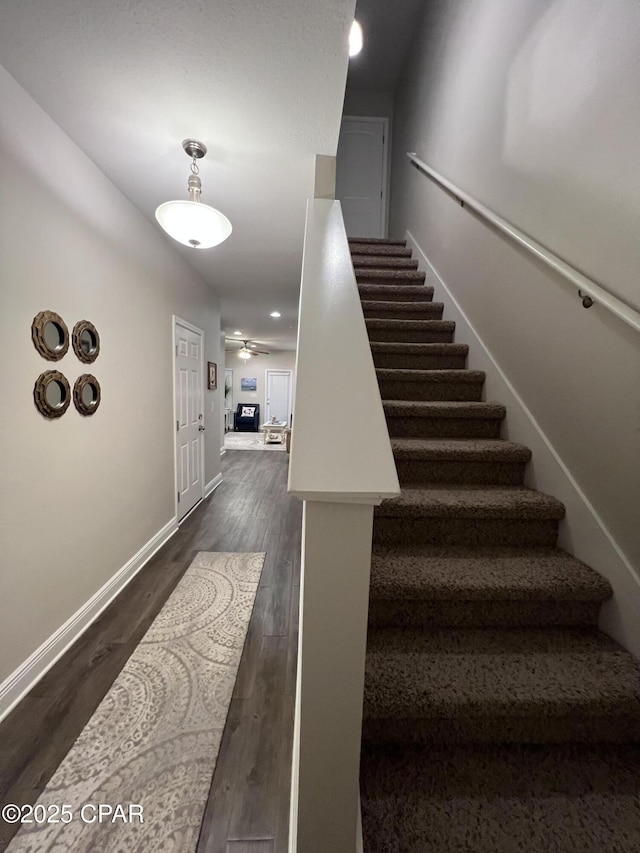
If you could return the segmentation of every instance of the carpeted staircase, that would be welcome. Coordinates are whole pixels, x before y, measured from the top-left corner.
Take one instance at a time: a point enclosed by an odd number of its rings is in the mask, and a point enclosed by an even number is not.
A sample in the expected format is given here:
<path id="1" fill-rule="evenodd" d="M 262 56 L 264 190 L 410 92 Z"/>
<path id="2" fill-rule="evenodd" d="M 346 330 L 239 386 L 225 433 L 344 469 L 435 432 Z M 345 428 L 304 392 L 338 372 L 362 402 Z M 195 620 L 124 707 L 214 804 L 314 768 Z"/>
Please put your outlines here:
<path id="1" fill-rule="evenodd" d="M 605 579 L 556 546 L 557 528 L 565 510 L 559 500 L 523 486 L 524 469 L 532 454 L 526 447 L 499 438 L 504 406 L 482 401 L 484 373 L 466 369 L 467 346 L 453 342 L 455 325 L 442 319 L 443 310 L 403 241 L 349 240 L 402 492 L 375 510 L 361 771 L 364 853 L 640 853 L 640 673 L 634 658 L 597 629 L 598 608 L 612 593 Z"/>

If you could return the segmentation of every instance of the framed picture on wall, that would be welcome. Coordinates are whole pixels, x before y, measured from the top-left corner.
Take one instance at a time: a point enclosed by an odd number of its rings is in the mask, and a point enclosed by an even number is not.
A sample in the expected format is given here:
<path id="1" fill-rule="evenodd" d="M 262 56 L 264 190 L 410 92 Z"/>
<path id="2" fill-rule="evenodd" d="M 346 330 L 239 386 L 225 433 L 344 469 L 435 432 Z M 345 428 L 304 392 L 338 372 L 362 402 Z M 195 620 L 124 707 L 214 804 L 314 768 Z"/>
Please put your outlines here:
<path id="1" fill-rule="evenodd" d="M 241 391 L 257 391 L 257 378 L 241 378 Z"/>
<path id="2" fill-rule="evenodd" d="M 217 386 L 217 367 L 216 363 L 208 362 L 208 390 L 216 390 Z"/>

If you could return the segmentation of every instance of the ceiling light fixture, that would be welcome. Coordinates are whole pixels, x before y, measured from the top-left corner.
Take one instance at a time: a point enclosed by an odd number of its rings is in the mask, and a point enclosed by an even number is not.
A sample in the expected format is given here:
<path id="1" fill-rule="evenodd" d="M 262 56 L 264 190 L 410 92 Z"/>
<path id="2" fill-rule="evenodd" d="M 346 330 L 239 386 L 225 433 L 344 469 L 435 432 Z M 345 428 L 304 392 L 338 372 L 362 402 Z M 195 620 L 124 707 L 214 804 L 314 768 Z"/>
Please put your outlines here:
<path id="1" fill-rule="evenodd" d="M 242 332 L 237 330 L 232 334 L 239 336 L 243 333 Z"/>
<path id="2" fill-rule="evenodd" d="M 281 313 L 277 311 L 274 311 L 270 313 L 270 316 L 273 318 L 279 318 L 281 317 Z"/>
<path id="3" fill-rule="evenodd" d="M 200 203 L 201 183 L 197 161 L 206 155 L 207 149 L 205 145 L 197 140 L 188 139 L 183 141 L 182 146 L 188 156 L 192 157 L 191 172 L 187 181 L 189 199 L 165 202 L 156 209 L 155 216 L 162 228 L 175 240 L 185 245 L 201 249 L 216 246 L 228 238 L 232 231 L 232 226 L 226 216 L 211 206 Z"/>
<path id="4" fill-rule="evenodd" d="M 360 53 L 363 46 L 363 35 L 361 26 L 358 21 L 354 19 L 351 28 L 349 36 L 349 56 L 352 57 Z"/>

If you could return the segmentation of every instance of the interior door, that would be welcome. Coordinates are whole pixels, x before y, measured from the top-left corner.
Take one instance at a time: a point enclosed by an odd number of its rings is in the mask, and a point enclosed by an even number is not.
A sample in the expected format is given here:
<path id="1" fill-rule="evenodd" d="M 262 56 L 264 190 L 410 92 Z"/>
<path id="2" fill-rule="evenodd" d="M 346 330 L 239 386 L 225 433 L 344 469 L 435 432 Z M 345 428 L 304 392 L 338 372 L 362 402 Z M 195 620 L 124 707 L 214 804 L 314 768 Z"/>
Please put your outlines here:
<path id="1" fill-rule="evenodd" d="M 203 436 L 204 428 L 203 405 L 204 387 L 203 364 L 203 340 L 204 336 L 202 331 L 176 318 L 175 323 L 175 401 L 176 435 L 177 511 L 179 522 L 204 496 Z"/>
<path id="2" fill-rule="evenodd" d="M 274 416 L 277 421 L 289 424 L 291 397 L 291 382 L 292 376 L 291 371 L 286 371 L 266 370 L 266 421 L 271 421 Z"/>
<path id="3" fill-rule="evenodd" d="M 341 202 L 347 234 L 353 237 L 386 237 L 386 225 L 387 119 L 344 116 L 342 120 L 337 153 L 336 196 Z"/>

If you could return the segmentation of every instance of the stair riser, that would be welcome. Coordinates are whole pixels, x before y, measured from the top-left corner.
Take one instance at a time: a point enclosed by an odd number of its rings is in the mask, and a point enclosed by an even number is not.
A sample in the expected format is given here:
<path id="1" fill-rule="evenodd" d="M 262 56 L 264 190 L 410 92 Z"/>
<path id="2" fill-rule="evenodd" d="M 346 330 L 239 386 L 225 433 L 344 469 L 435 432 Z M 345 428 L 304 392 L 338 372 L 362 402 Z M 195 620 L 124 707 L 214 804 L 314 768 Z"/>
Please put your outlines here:
<path id="1" fill-rule="evenodd" d="M 504 485 L 523 485 L 526 462 L 496 462 L 453 460 L 396 460 L 396 467 L 401 487 L 413 487 L 439 483 Z"/>
<path id="2" fill-rule="evenodd" d="M 542 707 L 538 714 L 524 717 L 503 715 L 477 717 L 472 714 L 453 716 L 450 709 L 442 709 L 442 715 L 427 719 L 398 718 L 368 719 L 365 701 L 362 738 L 365 743 L 418 745 L 423 744 L 452 744 L 527 743 L 531 744 L 590 743 L 598 742 L 617 743 L 636 741 L 640 738 L 640 724 L 638 720 L 627 715 L 614 715 L 591 718 L 577 711 L 569 717 L 554 716 L 554 707 Z"/>
<path id="3" fill-rule="evenodd" d="M 432 517 L 426 516 L 412 518 L 380 516 L 374 516 L 373 541 L 376 545 L 429 545 L 486 547 L 484 546 L 541 547 L 554 547 L 556 543 L 558 524 L 556 520 L 549 519 L 451 518 Z"/>
<path id="4" fill-rule="evenodd" d="M 426 355 L 407 353 L 384 353 L 374 352 L 373 357 L 375 368 L 398 369 L 464 369 L 466 365 L 466 354 L 444 354 Z"/>
<path id="5" fill-rule="evenodd" d="M 352 263 L 357 272 L 360 268 L 364 269 L 368 268 L 387 269 L 410 269 L 417 270 L 418 266 L 418 261 L 410 258 L 357 255 L 352 253 Z"/>
<path id="6" fill-rule="evenodd" d="M 422 286 L 411 286 L 401 291 L 396 290 L 396 285 L 386 284 L 375 285 L 368 284 L 359 286 L 360 297 L 363 302 L 370 301 L 374 301 L 413 302 L 420 302 L 431 301 L 433 298 L 433 288 Z"/>
<path id="7" fill-rule="evenodd" d="M 376 329 L 368 328 L 368 335 L 371 342 L 425 343 L 449 343 L 453 342 L 454 330 L 413 330 L 385 329 L 384 328 Z"/>
<path id="8" fill-rule="evenodd" d="M 351 255 L 362 255 L 388 257 L 398 257 L 411 258 L 411 250 L 400 246 L 393 246 L 369 244 L 353 243 L 349 245 Z"/>
<path id="9" fill-rule="evenodd" d="M 367 237 L 360 235 L 348 236 L 348 242 L 350 246 L 354 244 L 369 244 L 374 245 L 399 246 L 406 247 L 406 239 L 400 238 L 401 239 L 387 238 Z"/>
<path id="10" fill-rule="evenodd" d="M 362 285 L 373 284 L 381 286 L 388 286 L 397 285 L 422 288 L 426 286 L 424 276 L 414 271 L 390 270 L 386 271 L 380 270 L 361 271 L 355 270 L 357 283 Z"/>
<path id="11" fill-rule="evenodd" d="M 398 601 L 375 596 L 372 592 L 369 607 L 369 628 L 393 628 L 481 628 L 502 627 L 509 628 L 565 626 L 571 627 L 584 626 L 597 626 L 601 602 L 562 601 L 552 602 L 540 598 L 530 601 L 506 601 L 484 600 L 472 601 L 415 599 L 410 601 Z"/>
<path id="12" fill-rule="evenodd" d="M 482 394 L 483 382 L 456 382 L 452 381 L 431 383 L 427 380 L 417 381 L 387 380 L 378 380 L 382 400 L 426 401 L 443 401 L 460 402 L 465 401 L 480 402 Z"/>
<path id="13" fill-rule="evenodd" d="M 493 419 L 445 418 L 401 417 L 386 416 L 388 430 L 391 437 L 405 438 L 483 438 L 496 439 L 500 437 L 501 421 Z"/>
<path id="14" fill-rule="evenodd" d="M 386 320 L 441 320 L 443 315 L 443 308 L 441 303 L 425 304 L 415 306 L 411 303 L 407 302 L 398 303 L 398 308 L 393 307 L 385 308 L 377 307 L 364 300 L 362 303 L 363 313 L 365 318 Z"/>

